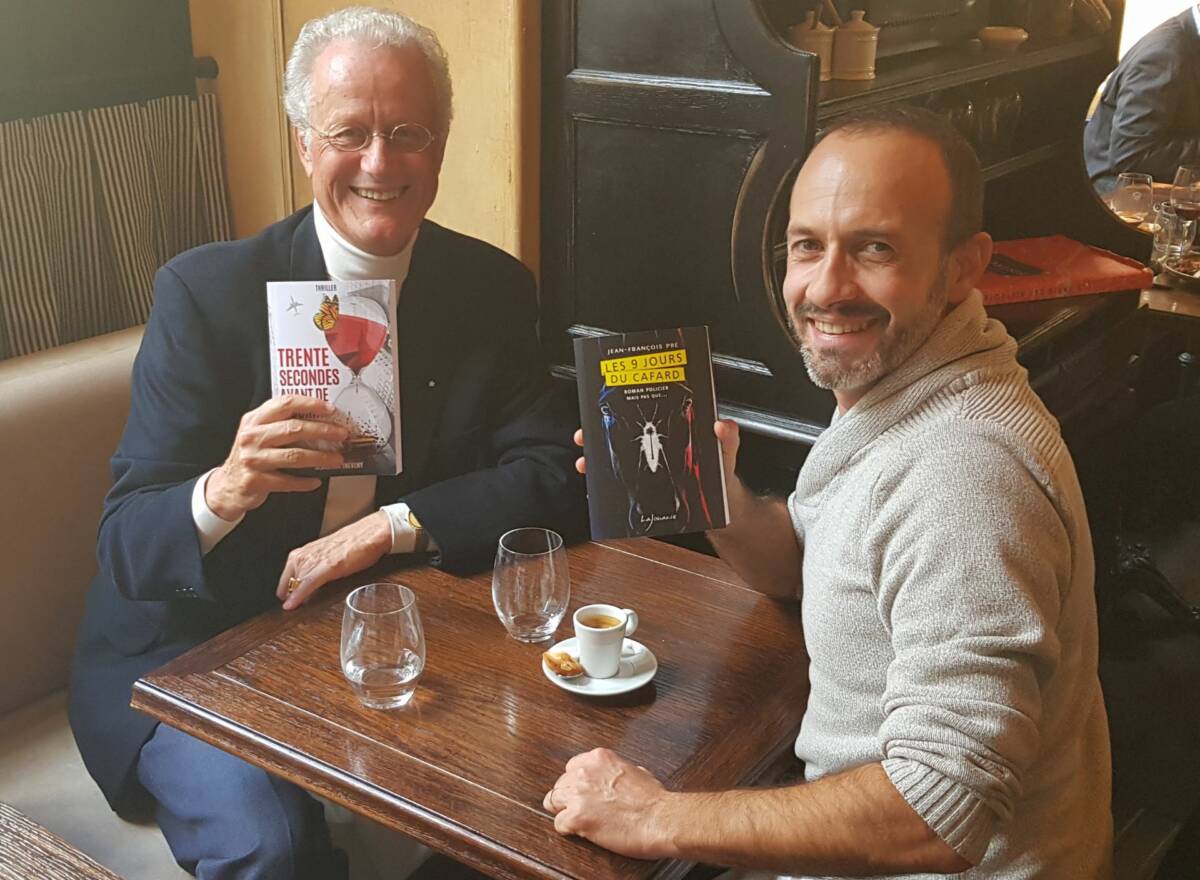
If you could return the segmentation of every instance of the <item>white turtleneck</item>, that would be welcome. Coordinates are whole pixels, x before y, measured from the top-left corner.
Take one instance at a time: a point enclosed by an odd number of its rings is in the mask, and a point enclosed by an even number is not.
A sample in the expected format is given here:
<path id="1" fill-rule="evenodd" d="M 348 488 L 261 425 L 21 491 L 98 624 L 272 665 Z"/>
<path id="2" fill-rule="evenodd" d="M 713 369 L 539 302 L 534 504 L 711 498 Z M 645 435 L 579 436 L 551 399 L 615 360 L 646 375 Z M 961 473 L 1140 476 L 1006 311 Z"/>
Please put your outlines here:
<path id="1" fill-rule="evenodd" d="M 377 256 L 366 252 L 345 239 L 331 224 L 314 200 L 313 213 L 316 234 L 329 278 L 335 280 L 395 279 L 401 292 L 409 271 L 413 249 L 420 229 L 415 232 L 403 249 L 393 256 Z M 371 512 L 376 488 L 377 477 L 357 475 L 330 477 L 320 535 L 325 536 Z M 208 508 L 204 492 L 210 470 L 196 484 L 192 497 L 192 511 L 203 556 L 241 522 L 224 520 Z M 380 508 L 388 515 L 392 530 L 392 552 L 412 552 L 418 537 L 409 522 L 408 504 L 399 502 Z M 431 539 L 429 549 L 436 549 Z"/>
<path id="2" fill-rule="evenodd" d="M 360 280 L 395 279 L 401 289 L 408 274 L 414 245 L 419 233 L 419 228 L 413 235 L 403 249 L 393 256 L 377 256 L 364 251 L 348 241 L 332 226 L 314 200 L 313 207 L 314 225 L 329 277 L 333 280 Z"/>

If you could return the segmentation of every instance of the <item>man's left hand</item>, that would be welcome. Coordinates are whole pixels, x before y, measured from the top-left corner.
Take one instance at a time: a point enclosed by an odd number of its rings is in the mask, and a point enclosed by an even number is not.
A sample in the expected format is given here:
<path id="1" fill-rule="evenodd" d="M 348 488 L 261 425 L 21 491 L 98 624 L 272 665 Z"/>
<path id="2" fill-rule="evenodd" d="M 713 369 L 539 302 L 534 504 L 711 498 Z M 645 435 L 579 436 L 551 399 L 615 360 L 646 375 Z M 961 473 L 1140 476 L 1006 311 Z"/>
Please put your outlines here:
<path id="1" fill-rule="evenodd" d="M 351 575 L 376 563 L 392 546 L 391 527 L 386 513 L 377 511 L 332 533 L 291 551 L 279 581 L 276 594 L 283 602 L 283 610 L 291 610 L 302 604 L 321 587 L 330 582 Z M 298 583 L 289 595 L 289 585 L 295 579 Z"/>
<path id="2" fill-rule="evenodd" d="M 567 763 L 565 771 L 544 798 L 543 806 L 555 816 L 555 829 L 562 834 L 574 834 L 585 838 L 602 847 L 630 857 L 648 859 L 672 857 L 670 838 L 663 827 L 663 808 L 671 795 L 646 769 L 634 765 L 608 749 L 599 748 L 576 756 Z"/>

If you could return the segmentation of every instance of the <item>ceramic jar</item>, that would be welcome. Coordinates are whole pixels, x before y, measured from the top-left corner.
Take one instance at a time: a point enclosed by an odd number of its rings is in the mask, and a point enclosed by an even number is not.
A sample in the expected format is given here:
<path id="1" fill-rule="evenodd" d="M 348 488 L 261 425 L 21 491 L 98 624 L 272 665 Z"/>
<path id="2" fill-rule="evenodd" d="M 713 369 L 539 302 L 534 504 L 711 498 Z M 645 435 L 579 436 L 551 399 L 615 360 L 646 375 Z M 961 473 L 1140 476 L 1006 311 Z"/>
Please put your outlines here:
<path id="1" fill-rule="evenodd" d="M 1037 6 L 1033 27 L 1035 34 L 1056 39 L 1063 39 L 1070 35 L 1072 29 L 1074 0 L 1045 0 Z"/>
<path id="2" fill-rule="evenodd" d="M 834 35 L 833 78 L 839 80 L 869 80 L 875 78 L 875 66 L 877 51 L 879 28 L 864 20 L 864 10 L 853 10 L 850 19 L 837 29 Z"/>
<path id="3" fill-rule="evenodd" d="M 797 48 L 816 54 L 819 58 L 820 70 L 819 81 L 827 81 L 831 79 L 832 73 L 835 33 L 833 28 L 828 27 L 816 20 L 815 12 L 808 11 L 805 22 L 793 26 L 789 32 L 789 42 Z"/>

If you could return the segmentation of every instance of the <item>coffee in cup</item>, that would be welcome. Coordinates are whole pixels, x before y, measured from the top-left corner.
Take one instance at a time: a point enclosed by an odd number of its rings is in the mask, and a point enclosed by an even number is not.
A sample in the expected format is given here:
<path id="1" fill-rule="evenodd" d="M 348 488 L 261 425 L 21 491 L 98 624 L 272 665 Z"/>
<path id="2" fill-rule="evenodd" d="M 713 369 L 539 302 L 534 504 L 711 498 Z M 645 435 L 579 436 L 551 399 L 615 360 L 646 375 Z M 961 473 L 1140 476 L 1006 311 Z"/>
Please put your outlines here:
<path id="1" fill-rule="evenodd" d="M 579 622 L 585 626 L 596 629 L 608 629 L 619 626 L 623 623 L 623 619 L 613 616 L 605 614 L 592 614 L 585 617 L 581 617 Z"/>
<path id="2" fill-rule="evenodd" d="M 605 604 L 593 604 L 582 607 L 575 612 L 574 621 L 577 644 L 581 663 L 588 676 L 594 678 L 609 678 L 618 674 L 625 637 L 637 630 L 638 616 L 633 610 Z"/>

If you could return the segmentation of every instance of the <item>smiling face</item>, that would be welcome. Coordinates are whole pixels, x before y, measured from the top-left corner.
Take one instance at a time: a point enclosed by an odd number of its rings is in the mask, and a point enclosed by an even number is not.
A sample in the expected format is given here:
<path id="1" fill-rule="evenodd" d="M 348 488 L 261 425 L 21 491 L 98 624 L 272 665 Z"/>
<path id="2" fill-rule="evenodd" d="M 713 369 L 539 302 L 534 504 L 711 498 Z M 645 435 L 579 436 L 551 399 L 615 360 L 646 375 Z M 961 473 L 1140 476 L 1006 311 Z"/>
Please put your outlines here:
<path id="1" fill-rule="evenodd" d="M 445 146 L 428 63 L 417 48 L 371 48 L 336 40 L 319 55 L 312 72 L 312 99 L 309 122 L 312 127 L 328 134 L 350 126 L 374 132 L 388 132 L 401 123 L 420 123 L 436 135 L 433 142 L 421 153 L 405 153 L 382 137 L 376 137 L 360 152 L 341 152 L 313 132 L 306 143 L 303 131 L 294 130 L 300 159 L 312 183 L 314 197 L 331 225 L 350 243 L 376 256 L 393 256 L 407 245 L 435 199 Z"/>
<path id="2" fill-rule="evenodd" d="M 983 268 L 975 266 L 989 240 L 983 233 L 947 253 L 942 243 L 951 195 L 950 177 L 935 142 L 900 129 L 851 134 L 833 133 L 813 150 L 797 178 L 791 195 L 787 265 L 783 293 L 810 377 L 821 387 L 832 389 L 843 412 L 850 407 L 873 385 L 907 359 L 929 337 L 949 307 L 965 299 Z"/>

